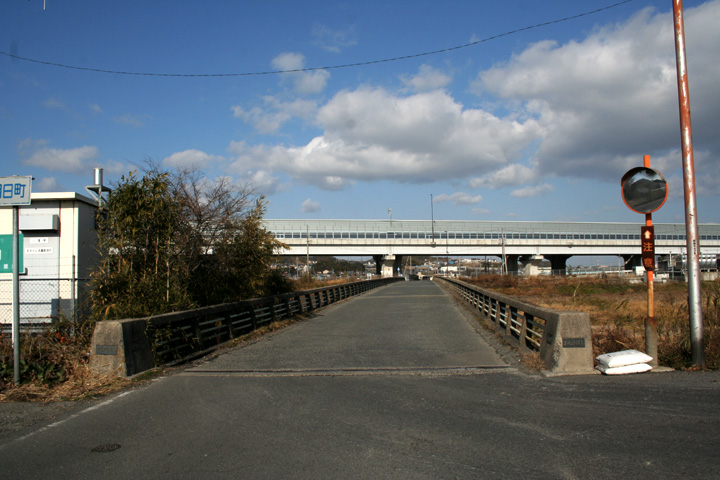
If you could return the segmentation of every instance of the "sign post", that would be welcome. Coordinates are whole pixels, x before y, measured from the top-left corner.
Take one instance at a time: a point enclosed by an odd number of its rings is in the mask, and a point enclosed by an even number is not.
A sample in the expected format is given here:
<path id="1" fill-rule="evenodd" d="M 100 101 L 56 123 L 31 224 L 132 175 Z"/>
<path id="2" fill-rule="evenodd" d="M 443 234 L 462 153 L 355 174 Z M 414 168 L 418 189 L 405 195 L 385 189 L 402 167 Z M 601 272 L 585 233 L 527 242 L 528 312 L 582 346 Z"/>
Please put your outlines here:
<path id="1" fill-rule="evenodd" d="M 0 206 L 12 206 L 13 212 L 12 270 L 12 295 L 13 299 L 12 310 L 12 338 L 14 358 L 14 384 L 18 385 L 20 381 L 20 343 L 19 320 L 20 316 L 19 309 L 19 286 L 20 254 L 21 246 L 19 240 L 19 205 L 30 205 L 32 180 L 32 176 L 13 176 L 11 177 L 0 177 Z"/>
<path id="2" fill-rule="evenodd" d="M 667 182 L 661 174 L 650 167 L 650 155 L 644 155 L 644 166 L 631 169 L 622 177 L 621 184 L 622 197 L 627 206 L 635 212 L 645 214 L 646 219 L 645 226 L 641 227 L 641 241 L 642 263 L 646 271 L 648 288 L 647 316 L 645 320 L 645 334 L 646 354 L 654 359 L 648 363 L 654 367 L 658 365 L 657 338 L 657 321 L 654 310 L 654 286 L 655 252 L 654 229 L 652 222 L 652 213 L 660 208 L 664 203 L 668 196 Z"/>

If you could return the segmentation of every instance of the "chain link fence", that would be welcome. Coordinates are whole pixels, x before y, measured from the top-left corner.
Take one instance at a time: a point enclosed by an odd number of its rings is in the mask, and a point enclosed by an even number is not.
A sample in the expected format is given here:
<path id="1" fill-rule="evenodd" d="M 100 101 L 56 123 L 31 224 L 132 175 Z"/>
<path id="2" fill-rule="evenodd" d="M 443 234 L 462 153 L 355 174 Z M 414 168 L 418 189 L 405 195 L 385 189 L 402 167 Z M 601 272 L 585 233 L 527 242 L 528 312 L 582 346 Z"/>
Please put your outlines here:
<path id="1" fill-rule="evenodd" d="M 74 258 L 63 259 L 51 258 L 35 258 L 25 255 L 25 264 L 28 275 L 21 275 L 19 279 L 19 312 L 21 329 L 26 331 L 40 329 L 60 319 L 66 319 L 76 322 L 85 318 L 89 301 L 89 281 L 85 278 L 76 278 L 71 274 L 75 271 Z M 10 330 L 12 323 L 12 279 L 8 277 L 0 279 L 0 331 Z"/>

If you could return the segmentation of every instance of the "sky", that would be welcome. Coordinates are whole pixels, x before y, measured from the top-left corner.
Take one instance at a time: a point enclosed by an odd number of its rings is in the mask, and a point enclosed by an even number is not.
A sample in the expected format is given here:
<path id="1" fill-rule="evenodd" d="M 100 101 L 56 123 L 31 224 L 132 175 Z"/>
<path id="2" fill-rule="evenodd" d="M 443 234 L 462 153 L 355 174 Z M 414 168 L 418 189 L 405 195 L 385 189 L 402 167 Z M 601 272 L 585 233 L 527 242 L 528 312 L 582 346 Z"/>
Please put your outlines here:
<path id="1" fill-rule="evenodd" d="M 0 176 L 33 175 L 33 191 L 74 191 L 85 194 L 84 186 L 93 183 L 93 168 L 102 167 L 109 186 L 150 160 L 169 168 L 197 168 L 210 180 L 225 177 L 266 197 L 268 219 L 368 219 L 439 220 L 623 222 L 643 223 L 643 216 L 628 209 L 621 199 L 620 178 L 650 154 L 652 164 L 668 181 L 669 195 L 666 204 L 652 215 L 655 223 L 685 222 L 681 146 L 671 0 L 566 0 L 320 1 L 169 1 L 4 0 L 0 8 Z M 720 223 L 720 61 L 720 1 L 684 1 L 699 223 Z"/>

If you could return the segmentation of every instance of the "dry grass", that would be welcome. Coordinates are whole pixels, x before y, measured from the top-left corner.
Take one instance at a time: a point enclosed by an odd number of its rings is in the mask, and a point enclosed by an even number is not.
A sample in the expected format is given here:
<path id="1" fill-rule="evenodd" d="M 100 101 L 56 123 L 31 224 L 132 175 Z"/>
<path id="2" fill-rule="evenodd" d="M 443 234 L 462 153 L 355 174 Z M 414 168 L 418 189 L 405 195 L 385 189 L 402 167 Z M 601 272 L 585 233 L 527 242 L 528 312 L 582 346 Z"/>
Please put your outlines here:
<path id="1" fill-rule="evenodd" d="M 528 369 L 532 371 L 539 372 L 546 369 L 546 365 L 540 356 L 539 352 L 533 352 L 531 353 L 526 353 L 522 355 L 522 364 Z"/>
<path id="2" fill-rule="evenodd" d="M 99 375 L 88 368 L 87 364 L 83 362 L 76 369 L 75 373 L 67 380 L 61 383 L 51 385 L 36 380 L 27 382 L 15 387 L 8 385 L 0 394 L 0 402 L 52 402 L 85 399 L 101 397 L 128 387 L 134 382 L 127 379 L 114 376 Z"/>
<path id="3" fill-rule="evenodd" d="M 647 284 L 632 284 L 622 279 L 607 277 L 515 277 L 490 275 L 464 280 L 490 290 L 506 294 L 534 304 L 560 310 L 574 310 L 586 312 L 590 316 L 593 333 L 593 349 L 595 355 L 626 349 L 644 350 L 644 325 L 647 314 Z M 663 284 L 655 283 L 655 316 L 658 322 L 658 348 L 660 364 L 678 368 L 691 368 L 691 360 L 687 298 L 687 284 L 683 282 L 673 282 Z M 704 341 L 707 368 L 720 369 L 720 280 L 702 283 Z"/>
<path id="4" fill-rule="evenodd" d="M 52 329 L 42 334 L 25 334 L 20 337 L 21 361 L 20 365 L 21 385 L 13 386 L 14 369 L 13 364 L 13 352 L 11 340 L 8 336 L 0 335 L 0 401 L 58 401 L 101 396 L 125 387 L 130 383 L 126 380 L 109 376 L 100 376 L 91 372 L 88 366 L 90 337 L 92 329 L 91 324 L 84 328 L 77 328 L 67 321 L 61 321 L 54 324 Z"/>
<path id="5" fill-rule="evenodd" d="M 306 275 L 291 281 L 293 287 L 293 291 L 297 292 L 302 291 L 326 287 L 363 280 L 363 279 L 350 277 L 333 279 L 317 279 Z"/>

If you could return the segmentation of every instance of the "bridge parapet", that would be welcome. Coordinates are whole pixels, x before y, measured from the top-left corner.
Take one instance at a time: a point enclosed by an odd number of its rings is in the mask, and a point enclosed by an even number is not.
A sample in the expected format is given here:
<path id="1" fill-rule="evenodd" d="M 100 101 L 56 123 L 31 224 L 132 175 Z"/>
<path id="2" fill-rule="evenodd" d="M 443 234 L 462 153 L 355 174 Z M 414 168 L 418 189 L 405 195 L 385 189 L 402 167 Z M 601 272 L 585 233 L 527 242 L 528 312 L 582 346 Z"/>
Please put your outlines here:
<path id="1" fill-rule="evenodd" d="M 207 354 L 233 339 L 275 322 L 314 310 L 396 281 L 404 281 L 404 278 L 396 277 L 348 283 L 293 293 L 219 305 L 137 319 L 99 321 L 95 329 L 91 345 L 90 367 L 97 372 L 126 377 L 134 375 L 157 366 L 179 363 Z"/>
<path id="2" fill-rule="evenodd" d="M 588 374 L 595 373 L 593 366 L 592 339 L 589 315 L 583 312 L 569 311 L 559 311 L 531 304 L 454 279 L 443 277 L 434 277 L 452 285 L 453 289 L 509 340 L 520 348 L 520 352 L 538 352 L 548 371 L 555 374 Z"/>

